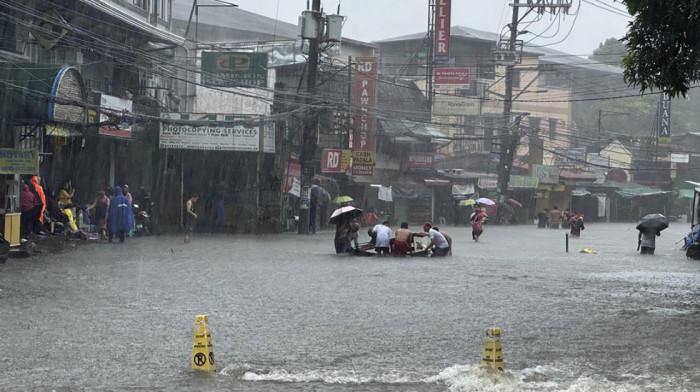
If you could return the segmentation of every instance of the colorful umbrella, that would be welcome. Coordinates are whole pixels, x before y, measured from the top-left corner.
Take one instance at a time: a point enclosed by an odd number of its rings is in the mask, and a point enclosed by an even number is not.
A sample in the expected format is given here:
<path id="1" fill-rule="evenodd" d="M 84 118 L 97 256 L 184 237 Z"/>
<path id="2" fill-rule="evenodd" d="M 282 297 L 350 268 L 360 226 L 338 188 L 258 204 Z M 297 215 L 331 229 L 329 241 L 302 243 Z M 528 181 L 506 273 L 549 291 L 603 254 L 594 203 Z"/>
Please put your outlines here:
<path id="1" fill-rule="evenodd" d="M 459 201 L 458 205 L 461 206 L 471 206 L 475 204 L 476 204 L 476 200 L 468 199 L 467 200 L 463 200 Z"/>
<path id="2" fill-rule="evenodd" d="M 505 204 L 506 203 L 514 207 L 522 208 L 523 207 L 522 204 L 515 200 L 511 198 L 509 198 L 505 200 Z"/>
<path id="3" fill-rule="evenodd" d="M 480 198 L 475 201 L 479 204 L 486 205 L 493 205 L 497 204 L 492 200 L 487 198 Z"/>
<path id="4" fill-rule="evenodd" d="M 346 206 L 337 209 L 333 212 L 329 220 L 329 224 L 334 224 L 338 221 L 342 219 L 351 219 L 359 217 L 363 211 L 353 206 Z"/>
<path id="5" fill-rule="evenodd" d="M 353 200 L 351 197 L 347 196 L 338 196 L 332 201 L 336 204 L 340 204 L 348 202 L 352 202 Z"/>

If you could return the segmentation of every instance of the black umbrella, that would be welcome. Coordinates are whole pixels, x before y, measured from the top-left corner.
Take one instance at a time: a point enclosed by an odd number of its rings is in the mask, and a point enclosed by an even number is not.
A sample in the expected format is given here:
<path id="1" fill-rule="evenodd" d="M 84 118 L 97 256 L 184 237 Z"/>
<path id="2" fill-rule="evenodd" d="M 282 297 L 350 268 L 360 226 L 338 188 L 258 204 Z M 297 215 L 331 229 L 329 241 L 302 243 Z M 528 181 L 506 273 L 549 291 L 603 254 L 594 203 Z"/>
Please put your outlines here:
<path id="1" fill-rule="evenodd" d="M 360 216 L 363 211 L 353 206 L 346 206 L 337 209 L 334 211 L 329 220 L 329 224 L 334 224 L 338 221 L 342 219 L 352 219 Z"/>
<path id="2" fill-rule="evenodd" d="M 636 228 L 637 230 L 644 231 L 648 233 L 656 233 L 660 232 L 665 229 L 669 227 L 669 222 L 668 218 L 661 214 L 649 214 L 643 217 L 640 221 Z"/>

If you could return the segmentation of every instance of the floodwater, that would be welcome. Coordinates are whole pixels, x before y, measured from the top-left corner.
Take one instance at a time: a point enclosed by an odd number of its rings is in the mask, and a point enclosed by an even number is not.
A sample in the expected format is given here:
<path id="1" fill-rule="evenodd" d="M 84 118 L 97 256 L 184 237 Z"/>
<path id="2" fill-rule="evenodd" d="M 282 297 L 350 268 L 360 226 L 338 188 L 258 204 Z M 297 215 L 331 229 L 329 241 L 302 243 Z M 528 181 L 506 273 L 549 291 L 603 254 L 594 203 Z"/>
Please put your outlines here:
<path id="1" fill-rule="evenodd" d="M 263 236 L 196 235 L 187 247 L 179 236 L 140 238 L 121 244 L 94 244 L 56 255 L 10 260 L 0 268 L 0 390 L 57 389 L 121 390 L 376 391 L 561 391 L 571 392 L 700 391 L 700 261 L 687 260 L 675 243 L 687 232 L 688 224 L 674 224 L 658 238 L 656 256 L 637 255 L 635 224 L 589 224 L 580 239 L 571 239 L 571 253 L 565 253 L 564 231 L 522 226 L 488 227 L 479 244 L 471 242 L 468 228 L 442 228 L 454 237 L 454 257 L 442 258 L 358 258 L 333 256 L 332 233 L 327 231 L 313 236 L 290 234 Z M 210 375 L 190 370 L 194 315 L 208 313 L 219 372 Z M 490 373 L 480 368 L 484 334 L 487 327 L 501 327 L 506 373 Z M 577 253 L 587 246 L 599 254 Z"/>

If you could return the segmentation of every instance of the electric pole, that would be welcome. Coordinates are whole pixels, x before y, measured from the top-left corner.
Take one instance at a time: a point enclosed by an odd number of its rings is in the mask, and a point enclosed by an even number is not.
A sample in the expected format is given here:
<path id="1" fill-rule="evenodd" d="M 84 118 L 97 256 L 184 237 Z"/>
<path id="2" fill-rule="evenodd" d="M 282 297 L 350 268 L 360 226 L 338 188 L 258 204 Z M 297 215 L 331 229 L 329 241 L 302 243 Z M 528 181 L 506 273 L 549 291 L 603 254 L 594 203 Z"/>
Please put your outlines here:
<path id="1" fill-rule="evenodd" d="M 311 180 L 313 176 L 313 169 L 310 162 L 315 158 L 316 144 L 316 133 L 318 120 L 317 116 L 317 112 L 313 107 L 316 90 L 316 82 L 319 58 L 319 44 L 321 32 L 321 0 L 313 0 L 312 6 L 313 22 L 315 25 L 316 37 L 309 37 L 309 55 L 307 65 L 308 69 L 307 80 L 307 96 L 306 101 L 309 111 L 306 117 L 303 131 L 301 155 L 300 154 L 301 176 L 301 193 L 299 203 L 299 215 L 298 234 L 309 234 L 310 224 L 310 194 Z"/>
<path id="2" fill-rule="evenodd" d="M 500 202 L 504 202 L 507 191 L 510 178 L 510 172 L 512 164 L 512 159 L 514 152 L 510 151 L 512 147 L 512 139 L 511 119 L 513 92 L 513 76 L 516 57 L 516 42 L 518 34 L 519 8 L 519 0 L 514 0 L 513 9 L 512 21 L 510 25 L 510 36 L 508 49 L 509 55 L 513 55 L 513 61 L 506 64 L 504 109 L 503 114 L 504 126 L 502 129 L 503 134 L 501 140 L 499 159 L 499 170 L 497 192 L 498 190 Z"/>

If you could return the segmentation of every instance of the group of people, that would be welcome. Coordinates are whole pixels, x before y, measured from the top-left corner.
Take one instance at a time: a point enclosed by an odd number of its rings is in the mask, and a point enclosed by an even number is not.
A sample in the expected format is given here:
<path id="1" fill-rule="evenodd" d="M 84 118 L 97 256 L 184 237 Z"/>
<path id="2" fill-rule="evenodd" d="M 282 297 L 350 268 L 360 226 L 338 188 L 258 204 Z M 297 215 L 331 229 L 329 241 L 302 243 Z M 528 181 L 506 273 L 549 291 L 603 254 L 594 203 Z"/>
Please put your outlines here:
<path id="1" fill-rule="evenodd" d="M 423 232 L 411 232 L 408 222 L 402 222 L 399 229 L 393 234 L 389 221 L 385 221 L 368 229 L 370 240 L 365 250 L 359 243 L 359 233 L 360 225 L 356 218 L 352 220 L 337 220 L 336 225 L 336 233 L 334 242 L 337 254 L 363 252 L 367 249 L 374 249 L 377 255 L 405 257 L 409 255 L 426 255 L 430 254 L 434 257 L 446 256 L 451 253 L 452 239 L 447 233 L 440 232 L 438 227 L 433 226 L 429 221 L 423 225 Z M 429 237 L 429 243 L 423 247 L 420 243 L 414 242 L 414 237 Z"/>
<path id="2" fill-rule="evenodd" d="M 585 229 L 584 220 L 584 214 L 575 212 L 572 213 L 568 207 L 562 212 L 555 205 L 551 211 L 547 208 L 537 214 L 538 224 L 538 228 L 564 229 L 569 228 L 571 237 L 580 237 L 581 231 Z"/>
<path id="3" fill-rule="evenodd" d="M 134 227 L 134 219 L 132 209 L 132 198 L 127 184 L 122 187 L 100 189 L 93 203 L 82 207 L 76 206 L 73 201 L 76 192 L 70 179 L 63 181 L 58 192 L 54 194 L 48 191 L 41 184 L 39 177 L 33 176 L 21 182 L 20 195 L 21 225 L 21 237 L 26 240 L 30 240 L 30 235 L 43 235 L 54 232 L 57 223 L 65 225 L 64 232 L 69 235 L 81 238 L 86 238 L 85 234 L 78 228 L 78 216 L 85 213 L 86 217 L 83 221 L 88 220 L 95 223 L 95 228 L 101 241 L 106 239 L 111 242 L 113 237 L 118 237 L 120 242 L 124 242 L 125 235 Z"/>

